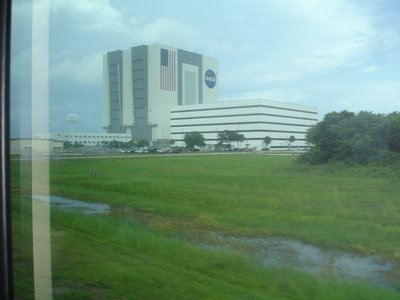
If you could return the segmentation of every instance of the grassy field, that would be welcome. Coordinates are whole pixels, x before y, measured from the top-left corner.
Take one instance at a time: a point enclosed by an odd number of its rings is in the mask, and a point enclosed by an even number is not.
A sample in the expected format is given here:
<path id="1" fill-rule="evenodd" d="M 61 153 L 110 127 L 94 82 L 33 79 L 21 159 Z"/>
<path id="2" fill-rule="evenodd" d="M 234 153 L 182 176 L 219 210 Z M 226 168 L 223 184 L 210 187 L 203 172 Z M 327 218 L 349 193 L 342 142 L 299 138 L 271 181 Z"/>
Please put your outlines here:
<path id="1" fill-rule="evenodd" d="M 60 299 L 399 299 L 399 293 L 371 286 L 365 283 L 346 282 L 328 277 L 318 277 L 303 272 L 279 268 L 262 268 L 252 261 L 233 253 L 215 252 L 196 246 L 206 238 L 208 232 L 213 231 L 236 236 L 281 236 L 294 238 L 323 247 L 365 254 L 374 254 L 400 262 L 400 187 L 395 173 L 379 168 L 301 167 L 293 166 L 293 157 L 257 155 L 239 155 L 169 156 L 110 159 L 88 159 L 55 161 L 51 163 L 51 194 L 77 199 L 105 203 L 124 208 L 120 212 L 104 216 L 89 216 L 72 212 L 52 211 L 52 245 L 55 298 Z M 21 195 L 29 193 L 29 177 L 19 171 L 29 167 L 15 163 L 13 169 L 14 242 L 17 280 L 16 285 L 21 299 L 28 299 L 32 293 L 30 234 L 30 200 Z"/>

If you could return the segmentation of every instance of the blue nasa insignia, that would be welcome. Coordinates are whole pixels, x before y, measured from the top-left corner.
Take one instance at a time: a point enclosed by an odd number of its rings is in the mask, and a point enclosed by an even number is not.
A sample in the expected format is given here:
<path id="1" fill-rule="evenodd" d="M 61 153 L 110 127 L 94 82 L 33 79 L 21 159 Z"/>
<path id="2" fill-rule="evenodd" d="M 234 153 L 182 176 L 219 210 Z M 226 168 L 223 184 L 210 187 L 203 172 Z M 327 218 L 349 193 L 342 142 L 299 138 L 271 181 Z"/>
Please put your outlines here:
<path id="1" fill-rule="evenodd" d="M 207 86 L 207 87 L 211 89 L 215 87 L 216 83 L 216 75 L 213 70 L 210 69 L 205 72 L 205 82 Z"/>

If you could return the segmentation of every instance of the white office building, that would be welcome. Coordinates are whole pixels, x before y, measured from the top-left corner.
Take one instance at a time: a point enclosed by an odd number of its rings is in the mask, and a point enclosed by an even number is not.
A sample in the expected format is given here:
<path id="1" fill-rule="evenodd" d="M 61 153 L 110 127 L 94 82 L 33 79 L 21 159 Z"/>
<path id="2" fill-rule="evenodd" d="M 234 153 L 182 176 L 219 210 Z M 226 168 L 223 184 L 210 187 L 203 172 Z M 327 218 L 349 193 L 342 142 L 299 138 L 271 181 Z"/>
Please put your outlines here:
<path id="1" fill-rule="evenodd" d="M 245 141 L 240 146 L 244 147 L 247 143 L 249 147 L 259 150 L 266 147 L 264 140 L 267 135 L 273 140 L 269 146 L 271 150 L 289 149 L 303 149 L 309 147 L 306 143 L 305 136 L 308 129 L 317 122 L 317 111 L 315 107 L 311 107 L 283 102 L 279 102 L 270 100 L 259 99 L 257 100 L 227 101 L 222 102 L 198 105 L 182 106 L 175 106 L 171 108 L 170 116 L 171 120 L 171 137 L 178 145 L 183 145 L 183 139 L 185 134 L 195 131 L 202 133 L 208 145 L 214 145 L 218 143 L 217 137 L 219 133 L 225 130 L 235 131 L 245 136 Z M 290 136 L 295 136 L 295 142 L 289 143 Z"/>

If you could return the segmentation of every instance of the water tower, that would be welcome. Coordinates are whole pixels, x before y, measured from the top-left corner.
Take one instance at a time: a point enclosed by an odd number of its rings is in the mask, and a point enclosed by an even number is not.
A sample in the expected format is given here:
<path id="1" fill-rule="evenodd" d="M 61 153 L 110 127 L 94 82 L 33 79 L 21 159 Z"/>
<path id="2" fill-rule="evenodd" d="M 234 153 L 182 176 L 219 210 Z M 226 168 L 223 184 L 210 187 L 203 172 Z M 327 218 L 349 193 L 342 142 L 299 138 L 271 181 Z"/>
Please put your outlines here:
<path id="1" fill-rule="evenodd" d="M 71 113 L 67 115 L 67 120 L 69 132 L 72 133 L 75 131 L 75 123 L 76 125 L 79 121 L 79 117 L 78 115 L 74 113 Z"/>

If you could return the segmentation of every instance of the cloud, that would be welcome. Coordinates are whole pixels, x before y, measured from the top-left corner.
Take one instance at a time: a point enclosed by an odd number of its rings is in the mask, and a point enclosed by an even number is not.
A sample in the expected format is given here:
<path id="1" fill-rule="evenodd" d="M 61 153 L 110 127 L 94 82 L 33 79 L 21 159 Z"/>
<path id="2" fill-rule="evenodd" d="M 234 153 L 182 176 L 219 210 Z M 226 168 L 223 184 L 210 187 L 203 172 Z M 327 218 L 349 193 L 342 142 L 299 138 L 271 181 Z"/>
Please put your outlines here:
<path id="1" fill-rule="evenodd" d="M 319 0 L 298 1 L 300 0 L 289 0 L 291 13 L 300 17 L 309 23 L 313 28 L 315 32 L 325 33 L 329 32 L 335 35 L 346 36 L 353 36 L 354 31 L 367 32 L 371 29 L 371 20 L 367 12 L 362 4 L 356 1 L 338 0 L 326 0 L 322 2 Z"/>
<path id="2" fill-rule="evenodd" d="M 175 18 L 167 17 L 161 17 L 150 19 L 129 14 L 129 10 L 122 8 L 116 9 L 111 2 L 106 0 L 88 1 L 73 0 L 69 1 L 55 0 L 52 5 L 53 21 L 62 23 L 58 20 L 63 19 L 63 23 L 69 23 L 76 31 L 77 35 L 92 35 L 92 38 L 99 36 L 109 42 L 113 43 L 115 49 L 127 48 L 137 44 L 143 44 L 164 43 L 176 46 L 189 47 L 195 50 L 203 40 L 200 35 L 201 33 L 188 24 L 182 22 Z M 101 44 L 101 38 L 98 43 Z"/>
<path id="3" fill-rule="evenodd" d="M 290 14 L 294 15 L 299 20 L 299 28 L 294 30 L 300 35 L 302 43 L 301 50 L 293 54 L 293 63 L 299 68 L 304 68 L 304 72 L 323 72 L 338 68 L 346 68 L 359 65 L 363 65 L 368 58 L 371 38 L 376 34 L 373 21 L 368 12 L 361 5 L 354 1 L 334 0 L 328 0 L 323 2 L 315 0 L 309 1 L 291 1 Z"/>
<path id="4" fill-rule="evenodd" d="M 201 44 L 204 40 L 200 31 L 193 28 L 188 24 L 186 24 L 176 19 L 163 17 L 144 24 L 139 24 L 140 27 L 136 29 L 135 33 L 138 41 L 145 44 L 161 43 L 175 46 L 176 47 L 194 51 L 202 46 Z"/>
<path id="5" fill-rule="evenodd" d="M 400 92 L 400 86 L 397 80 L 393 79 L 378 79 L 376 80 L 352 81 L 344 82 L 336 80 L 334 81 L 319 81 L 318 85 L 306 87 L 307 98 L 306 101 L 314 101 L 318 108 L 320 114 L 324 114 L 333 111 L 341 111 L 345 109 L 350 111 L 357 112 L 362 110 L 371 111 L 378 113 L 386 113 L 400 110 L 398 105 Z M 361 79 L 365 78 L 363 75 Z"/>
<path id="6" fill-rule="evenodd" d="M 50 74 L 52 79 L 60 79 L 70 81 L 81 84 L 98 84 L 101 82 L 102 70 L 102 53 L 92 53 L 87 55 L 79 57 L 75 57 L 71 56 L 63 57 L 59 62 L 55 63 L 51 66 Z"/>
<path id="7" fill-rule="evenodd" d="M 364 74 L 369 74 L 376 73 L 381 71 L 381 68 L 380 67 L 375 65 L 373 65 L 366 67 L 363 71 Z"/>
<path id="8" fill-rule="evenodd" d="M 87 30 L 116 29 L 120 29 L 122 14 L 120 11 L 113 7 L 109 1 L 105 0 L 88 1 L 72 0 L 67 1 L 59 0 L 53 0 L 51 3 L 51 12 L 53 16 L 60 14 L 67 14 L 71 17 L 75 17 L 80 22 L 71 24 L 73 26 L 84 24 L 86 25 L 81 27 Z"/>
<path id="9" fill-rule="evenodd" d="M 305 101 L 308 97 L 308 95 L 292 89 L 288 88 L 272 88 L 270 89 L 258 90 L 246 92 L 222 98 L 221 100 L 225 101 L 234 100 L 260 99 L 278 100 L 284 102 L 300 102 Z"/>
<path id="10" fill-rule="evenodd" d="M 229 71 L 223 76 L 222 80 L 226 81 L 227 84 L 235 86 L 252 87 L 260 86 L 264 86 L 267 84 L 292 81 L 299 78 L 302 74 L 296 71 L 287 71 L 281 70 L 272 72 L 269 68 L 265 66 L 265 63 L 259 62 L 248 62 L 240 66 L 240 68 L 234 65 L 230 67 Z"/>
<path id="11" fill-rule="evenodd" d="M 305 67 L 307 71 L 313 71 L 318 72 L 337 68 L 350 67 L 364 64 L 368 61 L 371 45 L 371 38 L 373 34 L 355 31 L 351 37 L 338 38 L 338 36 L 333 36 L 331 40 L 324 42 L 307 56 L 294 58 L 294 62 L 300 66 Z"/>

